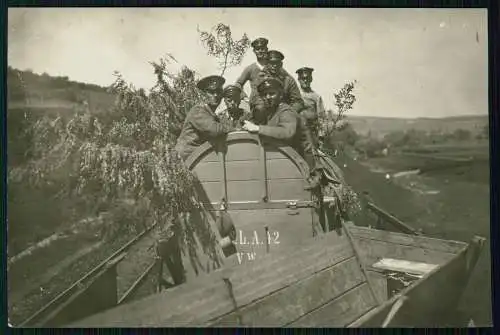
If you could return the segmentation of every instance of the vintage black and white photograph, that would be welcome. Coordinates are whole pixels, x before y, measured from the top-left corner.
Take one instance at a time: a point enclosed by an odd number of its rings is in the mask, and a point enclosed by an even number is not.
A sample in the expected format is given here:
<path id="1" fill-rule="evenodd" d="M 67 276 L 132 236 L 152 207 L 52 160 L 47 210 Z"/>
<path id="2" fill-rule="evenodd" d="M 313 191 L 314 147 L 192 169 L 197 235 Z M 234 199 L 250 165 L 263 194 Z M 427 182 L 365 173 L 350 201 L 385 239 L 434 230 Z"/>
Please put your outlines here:
<path id="1" fill-rule="evenodd" d="M 491 290 L 487 9 L 253 8 L 16 8 L 8 9 L 8 176 L 8 317 L 11 327 L 492 327 Z"/>

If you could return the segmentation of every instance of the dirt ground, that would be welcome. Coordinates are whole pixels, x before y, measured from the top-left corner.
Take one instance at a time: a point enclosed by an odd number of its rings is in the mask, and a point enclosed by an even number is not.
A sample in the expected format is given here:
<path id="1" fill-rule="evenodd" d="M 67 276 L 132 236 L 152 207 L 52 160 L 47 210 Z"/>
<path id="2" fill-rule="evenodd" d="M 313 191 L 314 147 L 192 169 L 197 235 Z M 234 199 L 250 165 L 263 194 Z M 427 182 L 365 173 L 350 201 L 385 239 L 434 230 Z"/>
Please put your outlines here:
<path id="1" fill-rule="evenodd" d="M 472 275 L 457 312 L 468 319 L 472 318 L 476 326 L 492 326 L 491 305 L 491 257 L 489 245 L 490 237 L 489 167 L 486 160 L 481 164 L 476 164 L 470 169 L 452 169 L 421 175 L 408 175 L 403 177 L 386 179 L 386 175 L 397 172 L 398 160 L 388 158 L 362 162 L 346 157 L 338 157 L 336 162 L 342 166 L 347 180 L 357 192 L 367 191 L 372 200 L 378 205 L 415 228 L 421 229 L 424 234 L 431 237 L 464 241 L 468 242 L 475 234 L 487 238 L 487 243 Z"/>

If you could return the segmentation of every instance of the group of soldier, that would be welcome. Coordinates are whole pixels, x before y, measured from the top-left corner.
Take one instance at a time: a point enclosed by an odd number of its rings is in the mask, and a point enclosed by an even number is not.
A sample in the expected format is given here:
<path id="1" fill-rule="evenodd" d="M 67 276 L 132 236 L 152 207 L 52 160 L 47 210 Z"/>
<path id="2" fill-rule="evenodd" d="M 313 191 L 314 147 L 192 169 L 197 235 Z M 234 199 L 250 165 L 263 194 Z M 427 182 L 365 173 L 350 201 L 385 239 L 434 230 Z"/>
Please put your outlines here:
<path id="1" fill-rule="evenodd" d="M 198 147 L 206 141 L 211 141 L 236 130 L 243 130 L 279 140 L 292 147 L 305 159 L 311 171 L 306 188 L 313 189 L 319 187 L 324 166 L 318 156 L 319 132 L 318 116 L 325 112 L 321 96 L 311 89 L 313 68 L 307 67 L 299 68 L 296 72 L 300 88 L 295 79 L 283 68 L 284 55 L 280 51 L 268 49 L 268 39 L 258 38 L 251 43 L 257 61 L 246 67 L 235 83 L 223 87 L 226 81 L 223 77 L 215 75 L 205 77 L 198 81 L 197 86 L 204 94 L 204 101 L 194 106 L 187 115 L 180 135 L 177 142 L 176 149 L 184 160 Z M 251 89 L 250 97 L 246 97 L 243 88 L 248 81 Z M 215 113 L 223 98 L 226 107 L 221 113 Z M 242 101 L 247 102 L 249 109 L 240 108 Z"/>

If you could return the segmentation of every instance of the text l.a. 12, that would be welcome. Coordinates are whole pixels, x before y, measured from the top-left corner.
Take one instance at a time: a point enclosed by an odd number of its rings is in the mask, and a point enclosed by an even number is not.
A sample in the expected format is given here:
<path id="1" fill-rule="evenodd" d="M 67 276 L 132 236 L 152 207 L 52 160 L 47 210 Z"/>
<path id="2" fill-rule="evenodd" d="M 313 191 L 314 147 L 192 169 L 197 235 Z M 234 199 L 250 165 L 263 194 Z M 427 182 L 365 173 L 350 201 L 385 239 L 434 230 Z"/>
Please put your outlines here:
<path id="1" fill-rule="evenodd" d="M 254 230 L 252 235 L 251 232 L 251 237 L 244 234 L 244 232 L 240 229 L 236 238 L 233 242 L 236 245 L 266 245 L 265 239 L 261 235 L 259 236 L 258 232 Z M 267 242 L 269 245 L 274 244 L 280 244 L 279 237 L 279 231 L 269 232 L 268 230 L 267 235 Z"/>

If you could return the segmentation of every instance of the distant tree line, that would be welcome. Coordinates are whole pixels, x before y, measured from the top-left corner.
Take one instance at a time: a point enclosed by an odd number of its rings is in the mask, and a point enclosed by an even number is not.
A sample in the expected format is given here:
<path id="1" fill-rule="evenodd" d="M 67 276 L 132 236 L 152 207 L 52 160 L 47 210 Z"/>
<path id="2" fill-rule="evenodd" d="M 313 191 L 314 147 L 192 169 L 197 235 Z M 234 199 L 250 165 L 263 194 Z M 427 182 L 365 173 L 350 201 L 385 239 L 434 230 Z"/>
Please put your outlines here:
<path id="1" fill-rule="evenodd" d="M 452 142 L 464 142 L 472 140 L 487 140 L 489 137 L 489 128 L 486 124 L 475 134 L 471 131 L 467 129 L 457 129 L 451 132 L 435 131 L 426 131 L 414 129 L 410 129 L 406 131 L 394 131 L 387 134 L 382 137 L 373 136 L 370 131 L 367 135 L 359 135 L 353 129 L 349 131 L 349 137 L 350 141 L 345 143 L 354 147 L 357 152 L 368 157 L 375 157 L 384 155 L 384 149 L 393 150 L 408 148 L 417 148 L 420 146 L 444 144 Z"/>

